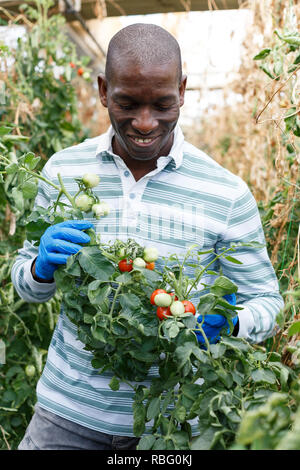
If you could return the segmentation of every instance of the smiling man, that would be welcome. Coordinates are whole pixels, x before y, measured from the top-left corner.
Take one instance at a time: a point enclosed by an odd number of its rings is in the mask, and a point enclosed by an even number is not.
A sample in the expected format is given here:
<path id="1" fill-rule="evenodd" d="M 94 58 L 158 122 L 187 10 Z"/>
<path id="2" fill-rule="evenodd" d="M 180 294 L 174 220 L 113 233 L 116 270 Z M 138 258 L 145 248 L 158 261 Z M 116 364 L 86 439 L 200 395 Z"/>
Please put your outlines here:
<path id="1" fill-rule="evenodd" d="M 158 158 L 169 154 L 174 140 L 174 132 L 179 116 L 180 108 L 183 104 L 187 77 L 182 75 L 180 48 L 175 38 L 162 28 L 152 25 L 145 25 L 141 24 L 125 28 L 115 35 L 109 44 L 105 75 L 98 76 L 99 93 L 102 105 L 107 107 L 109 115 L 115 134 L 112 145 L 115 154 L 121 157 L 137 180 L 155 168 Z M 138 43 L 138 47 L 132 46 Z"/>
<path id="2" fill-rule="evenodd" d="M 101 178 L 100 184 L 94 189 L 98 197 L 110 205 L 110 215 L 97 221 L 90 212 L 85 219 L 54 225 L 46 230 L 38 247 L 26 241 L 12 269 L 12 280 L 20 296 L 28 302 L 45 302 L 53 296 L 56 288 L 53 275 L 58 266 L 65 263 L 69 255 L 77 252 L 90 238 L 82 231 L 93 224 L 103 242 L 133 238 L 142 246 L 151 245 L 157 248 L 161 256 L 167 256 L 171 252 L 183 257 L 188 246 L 195 243 L 205 251 L 202 264 L 207 266 L 213 259 L 215 254 L 234 243 L 254 240 L 264 244 L 264 236 L 256 203 L 246 184 L 238 177 L 222 167 L 203 152 L 186 142 L 178 123 L 180 108 L 184 103 L 186 77 L 182 75 L 180 49 L 174 37 L 162 28 L 149 24 L 134 24 L 123 29 L 114 36 L 109 44 L 105 74 L 98 78 L 100 100 L 109 112 L 111 125 L 106 133 L 75 146 L 63 150 L 52 156 L 43 169 L 44 176 L 56 183 L 58 171 L 74 195 L 78 191 L 74 179 L 89 171 Z M 108 370 L 101 374 L 91 366 L 92 355 L 77 338 L 76 328 L 61 310 L 49 348 L 46 365 L 37 386 L 37 403 L 35 412 L 18 449 L 48 450 L 65 449 L 108 450 L 135 449 L 138 441 L 133 435 L 133 391 L 129 384 L 121 382 L 119 390 L 112 391 L 109 384 L 113 376 Z M 202 278 L 206 285 L 214 283 L 214 271 L 220 270 L 238 286 L 237 302 L 241 309 L 235 319 L 234 335 L 258 343 L 274 334 L 275 318 L 283 304 L 278 288 L 278 283 L 265 248 L 253 248 L 242 246 L 233 254 L 241 263 L 236 264 L 222 258 L 210 266 L 211 271 Z M 224 325 L 218 315 L 208 315 L 202 327 L 212 341 L 217 341 Z M 41 181 L 35 205 L 46 207 L 57 198 L 57 193 Z M 157 367 L 150 368 L 148 386 L 158 373 Z M 197 423 L 192 422 L 192 433 L 197 434 Z M 151 421 L 145 429 L 151 433 Z M 195 292 L 196 304 L 201 293 Z M 201 334 L 197 341 L 204 342 Z"/>

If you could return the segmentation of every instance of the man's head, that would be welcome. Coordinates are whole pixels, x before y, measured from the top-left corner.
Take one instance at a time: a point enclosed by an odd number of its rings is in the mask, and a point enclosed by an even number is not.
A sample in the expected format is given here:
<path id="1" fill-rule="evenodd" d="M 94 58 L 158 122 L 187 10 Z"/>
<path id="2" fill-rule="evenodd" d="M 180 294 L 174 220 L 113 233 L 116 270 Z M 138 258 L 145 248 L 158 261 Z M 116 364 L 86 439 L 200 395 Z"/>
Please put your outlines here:
<path id="1" fill-rule="evenodd" d="M 183 105 L 186 82 L 186 77 L 182 76 L 180 48 L 175 38 L 161 27 L 151 24 L 142 24 L 138 23 L 129 26 L 119 31 L 111 40 L 108 48 L 105 75 L 100 75 L 98 79 L 100 98 L 103 105 L 108 108 L 110 119 L 116 133 L 116 138 L 114 143 L 115 151 L 128 162 L 128 159 L 142 161 L 156 160 L 159 156 L 168 154 L 173 142 L 173 131 L 178 120 L 180 107 Z"/>

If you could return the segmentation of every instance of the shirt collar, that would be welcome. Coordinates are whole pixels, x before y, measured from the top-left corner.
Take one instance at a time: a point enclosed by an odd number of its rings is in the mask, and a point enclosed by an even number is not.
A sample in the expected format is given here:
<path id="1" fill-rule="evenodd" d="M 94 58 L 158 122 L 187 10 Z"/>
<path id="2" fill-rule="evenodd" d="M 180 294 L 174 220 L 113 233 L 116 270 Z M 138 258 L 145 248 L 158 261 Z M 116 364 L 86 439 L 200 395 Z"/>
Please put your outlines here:
<path id="1" fill-rule="evenodd" d="M 180 167 L 183 157 L 183 149 L 184 137 L 181 129 L 179 125 L 177 124 L 174 130 L 174 141 L 168 156 L 158 158 L 158 161 L 167 157 L 174 162 L 176 169 Z M 112 144 L 112 139 L 115 134 L 114 128 L 110 125 L 110 126 L 106 132 L 99 136 L 98 140 L 98 144 L 96 150 L 96 157 L 108 153 L 114 157 L 118 156 L 113 153 Z"/>

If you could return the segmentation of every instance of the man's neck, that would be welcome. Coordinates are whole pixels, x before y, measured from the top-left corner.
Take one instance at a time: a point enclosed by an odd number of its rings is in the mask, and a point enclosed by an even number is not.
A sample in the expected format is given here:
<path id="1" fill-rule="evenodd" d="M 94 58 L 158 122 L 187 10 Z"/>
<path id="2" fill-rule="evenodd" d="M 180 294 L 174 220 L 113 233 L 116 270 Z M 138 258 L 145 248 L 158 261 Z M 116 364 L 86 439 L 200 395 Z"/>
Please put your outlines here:
<path id="1" fill-rule="evenodd" d="M 136 181 L 140 180 L 144 176 L 157 168 L 157 161 L 160 155 L 153 159 L 144 161 L 141 161 L 133 159 L 129 156 L 120 151 L 119 147 L 116 143 L 115 137 L 113 137 L 112 142 L 112 146 L 113 152 L 121 157 L 128 168 L 130 170 Z"/>

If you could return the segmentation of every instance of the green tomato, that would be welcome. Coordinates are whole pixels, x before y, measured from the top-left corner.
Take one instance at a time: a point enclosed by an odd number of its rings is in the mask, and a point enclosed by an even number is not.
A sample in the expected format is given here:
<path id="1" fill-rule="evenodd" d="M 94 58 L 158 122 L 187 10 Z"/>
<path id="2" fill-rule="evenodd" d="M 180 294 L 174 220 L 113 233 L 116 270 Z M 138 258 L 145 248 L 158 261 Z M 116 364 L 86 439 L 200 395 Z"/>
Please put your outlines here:
<path id="1" fill-rule="evenodd" d="M 87 173 L 83 175 L 82 180 L 84 184 L 87 188 L 91 188 L 95 187 L 99 184 L 100 180 L 100 178 L 98 175 L 91 173 Z"/>
<path id="2" fill-rule="evenodd" d="M 76 207 L 82 211 L 87 212 L 91 210 L 92 206 L 94 201 L 93 198 L 85 194 L 82 194 L 77 197 L 75 201 Z"/>
<path id="3" fill-rule="evenodd" d="M 145 268 L 146 267 L 146 263 L 142 258 L 138 257 L 134 259 L 133 263 L 133 267 Z"/>
<path id="4" fill-rule="evenodd" d="M 146 262 L 155 262 L 158 258 L 158 250 L 154 247 L 149 247 L 144 249 L 143 257 Z"/>
<path id="5" fill-rule="evenodd" d="M 28 377 L 33 377 L 35 375 L 36 371 L 35 366 L 33 365 L 27 365 L 25 368 L 25 372 Z"/>
<path id="6" fill-rule="evenodd" d="M 99 203 L 95 204 L 92 206 L 92 210 L 97 218 L 108 215 L 110 211 L 110 208 L 108 204 L 104 202 Z"/>
<path id="7" fill-rule="evenodd" d="M 170 308 L 170 310 L 173 316 L 180 316 L 184 314 L 185 312 L 185 308 L 182 302 L 180 301 L 174 301 Z"/>
<path id="8" fill-rule="evenodd" d="M 169 294 L 165 293 L 158 293 L 154 298 L 154 303 L 159 307 L 168 307 L 170 306 L 172 302 L 172 298 Z"/>

